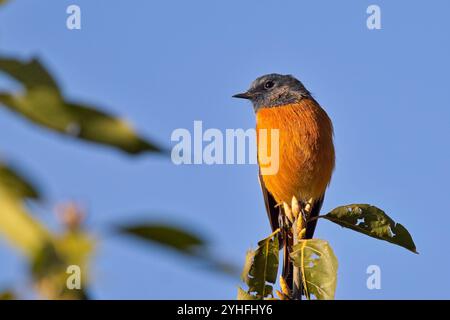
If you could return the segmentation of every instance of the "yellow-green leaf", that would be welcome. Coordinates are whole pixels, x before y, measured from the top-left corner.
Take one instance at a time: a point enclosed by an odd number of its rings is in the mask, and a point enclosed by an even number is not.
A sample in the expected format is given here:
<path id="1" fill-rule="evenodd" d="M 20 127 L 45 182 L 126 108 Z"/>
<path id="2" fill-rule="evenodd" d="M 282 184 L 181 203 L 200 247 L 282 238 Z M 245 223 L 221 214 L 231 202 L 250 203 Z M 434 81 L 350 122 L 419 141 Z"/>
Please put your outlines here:
<path id="1" fill-rule="evenodd" d="M 200 263 L 209 270 L 219 272 L 234 278 L 238 275 L 237 268 L 227 260 L 223 258 L 220 254 L 216 254 L 210 250 L 208 243 L 203 236 L 197 234 L 186 229 L 172 225 L 155 222 L 153 223 L 144 223 L 118 227 L 117 230 L 123 234 L 132 236 L 147 243 L 159 245 L 166 248 L 174 250 Z"/>
<path id="2" fill-rule="evenodd" d="M 89 282 L 89 265 L 92 254 L 96 244 L 89 234 L 80 230 L 78 231 L 68 231 L 61 235 L 55 236 L 48 240 L 42 248 L 35 253 L 31 260 L 31 270 L 37 290 L 42 297 L 48 299 L 88 299 L 86 288 Z M 80 271 L 80 282 L 81 288 L 72 290 L 67 287 L 67 280 L 71 273 L 67 272 L 75 269 L 68 269 L 69 266 L 76 269 Z"/>
<path id="3" fill-rule="evenodd" d="M 268 237 L 258 242 L 258 247 L 253 251 L 251 250 L 247 252 L 246 260 L 243 272 L 241 277 L 248 286 L 250 294 L 255 292 L 258 299 L 263 299 L 273 293 L 273 288 L 271 284 L 275 283 L 277 278 L 279 261 L 279 247 L 278 236 L 274 233 Z"/>
<path id="4" fill-rule="evenodd" d="M 147 151 L 152 152 L 162 151 L 157 146 L 139 137 L 136 133 L 131 124 L 124 120 L 107 114 L 90 107 L 77 104 L 67 103 L 61 100 L 58 96 L 57 92 L 52 89 L 44 88 L 38 88 L 30 91 L 23 95 L 0 94 L 0 102 L 14 112 L 23 116 L 37 124 L 44 127 L 72 137 L 105 145 L 113 146 L 131 154 L 136 154 Z"/>
<path id="5" fill-rule="evenodd" d="M 9 290 L 5 291 L 0 292 L 0 300 L 16 300 L 17 298 L 14 292 Z M 1 5 L 1 1 L 0 3 Z"/>
<path id="6" fill-rule="evenodd" d="M 154 243 L 172 248 L 185 253 L 196 253 L 200 247 L 204 246 L 205 242 L 201 237 L 190 232 L 174 226 L 156 223 L 152 224 L 144 224 L 132 225 L 120 228 L 119 231 L 123 233 L 132 235 L 146 241 L 150 241 Z"/>
<path id="7" fill-rule="evenodd" d="M 350 204 L 352 205 L 341 206 L 333 210 L 327 214 L 321 217 L 329 220 L 344 227 L 354 230 L 378 239 L 384 240 L 403 247 L 415 253 L 417 253 L 415 244 L 410 234 L 404 226 L 394 221 L 382 210 L 374 206 L 366 204 Z"/>
<path id="8" fill-rule="evenodd" d="M 2 188 L 7 192 L 11 193 L 20 198 L 27 198 L 38 199 L 40 196 L 38 191 L 36 187 L 29 181 L 15 170 L 10 167 L 6 166 L 4 163 L 0 162 L 0 188 Z"/>
<path id="9" fill-rule="evenodd" d="M 32 257 L 43 245 L 49 238 L 49 234 L 46 228 L 27 211 L 22 202 L 22 200 L 15 195 L 0 188 L 0 235 L 5 236 L 9 243 L 17 248 L 28 257 Z"/>
<path id="10" fill-rule="evenodd" d="M 238 287 L 237 301 L 238 300 L 257 300 L 259 299 L 255 296 L 249 293 L 242 289 L 243 288 Z"/>
<path id="11" fill-rule="evenodd" d="M 300 269 L 302 277 L 302 281 L 306 297 L 310 300 L 313 296 L 317 299 L 322 300 L 327 300 L 334 299 L 337 281 L 337 273 L 338 263 L 332 249 L 327 241 L 316 239 L 308 239 L 306 240 L 301 240 L 293 247 L 293 251 L 290 256 L 293 261 L 294 265 Z"/>
<path id="12" fill-rule="evenodd" d="M 246 282 L 249 275 L 251 269 L 253 265 L 254 257 L 256 252 L 253 250 L 248 250 L 246 254 L 245 262 L 244 267 L 241 273 L 241 280 L 245 282 Z"/>
<path id="13" fill-rule="evenodd" d="M 54 89 L 59 92 L 58 86 L 56 82 L 50 74 L 42 64 L 36 59 L 32 59 L 29 61 L 23 61 L 17 60 L 13 58 L 4 58 L 0 57 L 0 71 L 2 71 L 19 82 L 27 89 L 32 89 L 38 87 L 46 87 Z"/>

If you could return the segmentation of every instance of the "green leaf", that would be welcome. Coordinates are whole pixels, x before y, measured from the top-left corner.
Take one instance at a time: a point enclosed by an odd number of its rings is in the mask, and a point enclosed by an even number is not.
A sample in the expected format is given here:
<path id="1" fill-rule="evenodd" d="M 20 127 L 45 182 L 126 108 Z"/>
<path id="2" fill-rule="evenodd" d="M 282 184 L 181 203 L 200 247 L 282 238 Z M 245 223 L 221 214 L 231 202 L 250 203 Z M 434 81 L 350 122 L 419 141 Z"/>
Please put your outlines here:
<path id="1" fill-rule="evenodd" d="M 310 300 L 313 294 L 316 299 L 323 300 L 327 300 L 334 299 L 337 281 L 337 273 L 338 263 L 332 249 L 327 241 L 316 239 L 310 239 L 306 240 L 299 240 L 299 243 L 293 247 L 293 251 L 290 255 L 295 266 L 301 269 L 303 287 L 305 290 L 305 295 Z"/>
<path id="2" fill-rule="evenodd" d="M 238 275 L 237 267 L 221 256 L 213 255 L 206 241 L 203 237 L 184 229 L 172 225 L 157 223 L 147 223 L 141 224 L 118 227 L 117 230 L 123 234 L 132 236 L 152 244 L 156 244 L 169 249 L 172 249 L 195 260 L 200 263 L 209 270 L 219 272 L 228 276 L 231 276 L 235 279 Z"/>
<path id="3" fill-rule="evenodd" d="M 39 87 L 46 87 L 54 89 L 59 92 L 59 90 L 57 83 L 43 65 L 36 59 L 32 59 L 31 61 L 25 62 L 10 58 L 0 58 L 0 71 L 2 71 L 19 82 L 27 89 L 33 89 Z"/>
<path id="4" fill-rule="evenodd" d="M 255 296 L 249 293 L 242 289 L 243 288 L 238 287 L 237 301 L 238 300 L 257 300 L 259 299 Z"/>
<path id="5" fill-rule="evenodd" d="M 39 250 L 36 251 L 31 260 L 30 265 L 30 271 L 34 278 L 38 279 L 44 278 L 52 274 L 60 273 L 64 268 L 66 264 L 61 256 L 58 252 L 53 242 L 49 238 L 42 246 Z"/>
<path id="6" fill-rule="evenodd" d="M 246 254 L 245 262 L 244 267 L 241 273 L 241 280 L 245 282 L 246 282 L 251 269 L 252 268 L 255 255 L 256 252 L 252 250 L 248 250 Z"/>
<path id="7" fill-rule="evenodd" d="M 123 227 L 118 230 L 123 233 L 133 235 L 143 240 L 148 241 L 174 249 L 185 253 L 192 254 L 196 253 L 200 247 L 205 246 L 205 241 L 198 236 L 188 231 L 173 226 L 162 224 L 140 224 L 131 226 Z"/>
<path id="8" fill-rule="evenodd" d="M 394 221 L 382 210 L 374 206 L 366 204 L 351 204 L 353 205 L 340 206 L 322 217 L 342 226 L 362 233 L 378 239 L 384 240 L 403 247 L 415 253 L 417 253 L 415 244 L 410 234 L 404 226 Z"/>
<path id="9" fill-rule="evenodd" d="M 249 287 L 248 293 L 256 293 L 257 299 L 263 299 L 272 294 L 273 288 L 271 284 L 275 284 L 278 272 L 279 258 L 279 246 L 278 237 L 275 232 L 271 236 L 258 242 L 258 246 L 256 250 L 247 252 L 246 260 L 243 272 L 241 276 L 243 280 Z"/>
<path id="10" fill-rule="evenodd" d="M 14 194 L 0 187 L 0 235 L 5 236 L 8 241 L 24 253 L 28 257 L 33 256 L 49 238 L 49 233 L 45 226 L 42 224 L 31 215 L 23 205 L 23 201 Z"/>
<path id="11" fill-rule="evenodd" d="M 34 278 L 35 286 L 42 297 L 48 299 L 89 299 L 86 290 L 89 282 L 89 262 L 96 244 L 89 234 L 82 231 L 68 231 L 61 235 L 55 236 L 47 242 L 35 254 L 31 260 L 31 272 Z M 76 290 L 70 290 L 67 286 L 68 273 L 66 269 L 70 266 L 76 266 L 80 268 L 81 274 L 80 280 L 81 282 L 81 288 Z"/>
<path id="12" fill-rule="evenodd" d="M 136 154 L 148 151 L 151 152 L 159 152 L 162 150 L 157 146 L 139 137 L 131 125 L 126 121 L 90 107 L 77 104 L 67 103 L 61 100 L 56 91 L 46 88 L 41 88 L 30 91 L 25 95 L 0 94 L 0 102 L 10 109 L 10 110 L 19 114 L 39 125 L 66 135 L 76 138 L 100 144 L 112 146 L 131 154 Z"/>
<path id="13" fill-rule="evenodd" d="M 162 150 L 157 146 L 140 137 L 129 123 L 123 119 L 108 114 L 94 107 L 66 101 L 61 94 L 55 81 L 42 65 L 36 60 L 25 62 L 9 59 L 0 58 L 0 70 L 19 81 L 26 88 L 25 92 L 15 94 L 0 92 L 0 103 L 12 111 L 39 125 L 68 136 L 96 143 L 115 147 L 131 154 L 136 154 L 144 152 L 158 152 Z"/>
<path id="14" fill-rule="evenodd" d="M 14 292 L 10 290 L 6 290 L 8 291 L 4 291 L 0 292 L 0 300 L 16 300 L 17 298 Z M 0 3 L 1 5 L 1 1 Z"/>
<path id="15" fill-rule="evenodd" d="M 11 168 L 0 162 L 0 188 L 2 188 L 6 191 L 20 198 L 26 198 L 39 199 L 40 195 L 38 191 L 34 185 L 33 185 L 21 175 L 16 171 Z"/>

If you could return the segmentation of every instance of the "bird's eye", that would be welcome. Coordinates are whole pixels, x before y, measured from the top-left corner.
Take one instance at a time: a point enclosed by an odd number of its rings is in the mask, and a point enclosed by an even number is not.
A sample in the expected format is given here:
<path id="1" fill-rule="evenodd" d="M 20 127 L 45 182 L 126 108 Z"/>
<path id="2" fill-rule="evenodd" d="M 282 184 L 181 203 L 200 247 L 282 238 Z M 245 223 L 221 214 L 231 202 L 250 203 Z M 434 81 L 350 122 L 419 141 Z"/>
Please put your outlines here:
<path id="1" fill-rule="evenodd" d="M 267 80 L 264 84 L 264 88 L 266 89 L 269 89 L 273 87 L 274 86 L 274 82 L 270 80 L 268 82 Z"/>

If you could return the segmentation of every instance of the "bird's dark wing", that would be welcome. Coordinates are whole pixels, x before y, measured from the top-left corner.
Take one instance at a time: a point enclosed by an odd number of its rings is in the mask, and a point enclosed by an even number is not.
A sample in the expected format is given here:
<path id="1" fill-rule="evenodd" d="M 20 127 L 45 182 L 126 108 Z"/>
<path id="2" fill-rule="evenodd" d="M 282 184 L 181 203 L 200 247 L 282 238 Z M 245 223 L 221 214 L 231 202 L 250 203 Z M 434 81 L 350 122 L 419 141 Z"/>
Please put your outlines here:
<path id="1" fill-rule="evenodd" d="M 272 230 L 274 231 L 280 228 L 280 233 L 278 234 L 279 246 L 280 250 L 283 249 L 283 264 L 282 275 L 291 290 L 292 282 L 292 273 L 293 265 L 289 261 L 290 249 L 289 249 L 292 244 L 292 237 L 288 236 L 290 231 L 286 229 L 284 225 L 280 225 L 280 220 L 283 221 L 283 209 L 281 206 L 277 206 L 277 202 L 272 195 L 265 186 L 261 173 L 259 173 L 259 179 L 265 203 L 266 210 Z"/>
<path id="2" fill-rule="evenodd" d="M 273 231 L 277 230 L 280 226 L 279 221 L 280 211 L 281 207 L 277 207 L 277 203 L 274 198 L 270 193 L 265 186 L 261 173 L 259 173 L 259 179 L 262 191 L 265 204 L 266 210 L 272 230 Z"/>
<path id="3" fill-rule="evenodd" d="M 325 194 L 322 195 L 322 196 L 313 203 L 310 214 L 309 219 L 314 218 L 316 218 L 320 213 L 321 208 L 323 203 Z M 306 231 L 306 239 L 312 239 L 317 223 L 318 219 L 309 220 L 307 224 Z"/>

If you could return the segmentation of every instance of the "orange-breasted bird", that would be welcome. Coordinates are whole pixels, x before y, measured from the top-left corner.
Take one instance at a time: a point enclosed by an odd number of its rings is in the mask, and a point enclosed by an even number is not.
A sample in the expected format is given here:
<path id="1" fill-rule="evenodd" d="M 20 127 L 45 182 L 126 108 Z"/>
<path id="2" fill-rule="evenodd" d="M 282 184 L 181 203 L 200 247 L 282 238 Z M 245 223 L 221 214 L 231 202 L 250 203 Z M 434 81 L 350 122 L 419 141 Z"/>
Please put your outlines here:
<path id="1" fill-rule="evenodd" d="M 318 216 L 323 202 L 326 189 L 330 182 L 335 163 L 335 154 L 333 140 L 333 125 L 327 114 L 300 81 L 290 75 L 270 74 L 258 78 L 252 84 L 248 91 L 234 95 L 233 97 L 247 99 L 252 102 L 256 115 L 256 130 L 258 139 L 258 161 L 261 168 L 260 152 L 263 146 L 259 145 L 259 135 L 260 129 L 279 129 L 279 168 L 275 174 L 266 175 L 260 169 L 260 180 L 268 216 L 273 230 L 282 229 L 283 202 L 290 204 L 294 195 L 303 206 L 310 205 L 309 219 Z M 285 264 L 283 270 L 283 275 L 285 279 L 290 276 L 292 266 L 286 265 L 287 250 L 290 240 L 288 234 L 281 232 L 281 240 L 285 249 Z M 316 227 L 317 219 L 307 222 L 305 239 L 312 238 Z"/>

